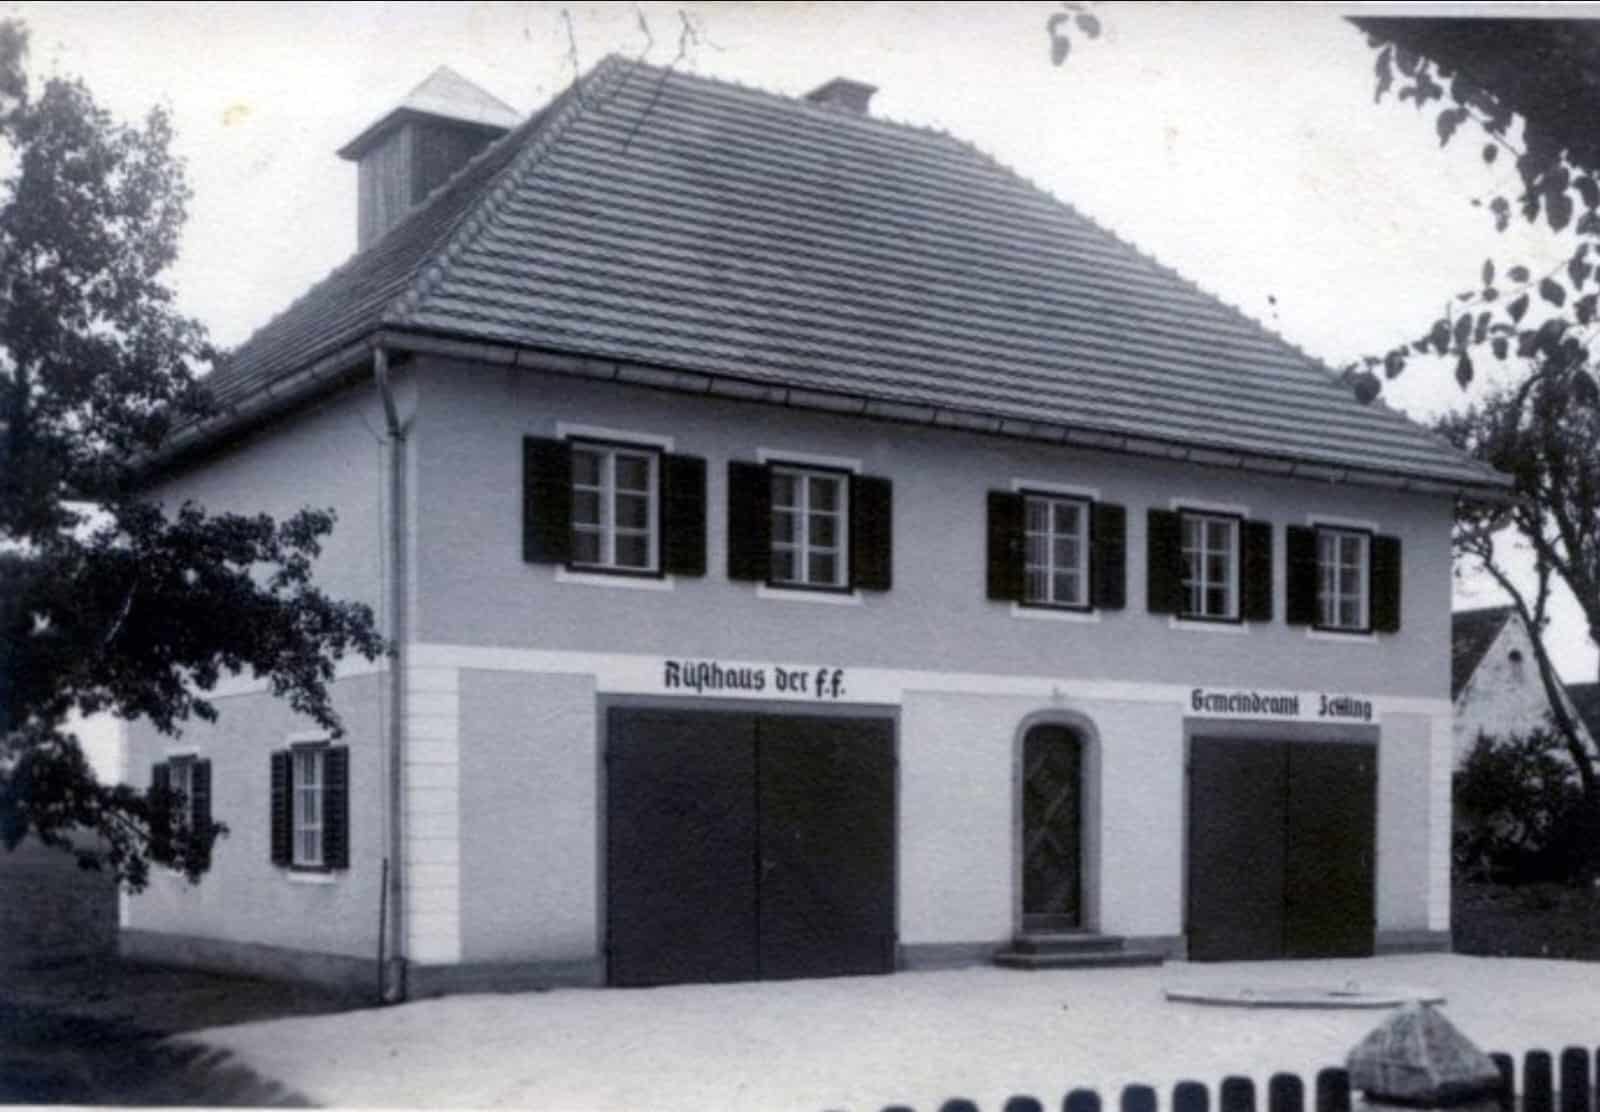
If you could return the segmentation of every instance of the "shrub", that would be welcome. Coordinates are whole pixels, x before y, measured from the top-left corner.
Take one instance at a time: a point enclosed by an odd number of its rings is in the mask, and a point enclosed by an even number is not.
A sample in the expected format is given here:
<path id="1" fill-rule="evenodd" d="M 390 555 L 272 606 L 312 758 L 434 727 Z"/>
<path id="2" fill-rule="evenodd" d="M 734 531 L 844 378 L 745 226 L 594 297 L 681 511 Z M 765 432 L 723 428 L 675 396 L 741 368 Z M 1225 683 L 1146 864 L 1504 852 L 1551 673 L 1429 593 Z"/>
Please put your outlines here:
<path id="1" fill-rule="evenodd" d="M 1465 879 L 1491 880 L 1517 884 L 1540 882 L 1572 883 L 1593 874 L 1600 827 L 1594 807 L 1586 802 L 1575 770 L 1559 737 L 1542 729 L 1501 739 L 1480 735 L 1453 780 L 1454 810 L 1453 854 L 1456 871 Z"/>

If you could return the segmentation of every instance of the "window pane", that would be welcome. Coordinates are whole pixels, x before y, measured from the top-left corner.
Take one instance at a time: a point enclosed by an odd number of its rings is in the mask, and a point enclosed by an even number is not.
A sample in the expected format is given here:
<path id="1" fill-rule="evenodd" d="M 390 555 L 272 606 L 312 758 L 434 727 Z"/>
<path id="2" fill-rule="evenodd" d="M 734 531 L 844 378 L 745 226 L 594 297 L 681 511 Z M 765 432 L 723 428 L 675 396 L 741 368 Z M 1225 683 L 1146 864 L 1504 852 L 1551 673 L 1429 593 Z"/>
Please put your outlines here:
<path id="1" fill-rule="evenodd" d="M 632 454 L 618 453 L 616 457 L 616 468 L 615 472 L 617 489 L 639 492 L 648 492 L 650 467 L 648 457 Z"/>
<path id="2" fill-rule="evenodd" d="M 1049 519 L 1049 503 L 1039 499 L 1029 498 L 1025 502 L 1026 530 L 1030 532 L 1041 533 L 1048 529 Z"/>
<path id="3" fill-rule="evenodd" d="M 597 525 L 601 522 L 600 495 L 596 492 L 590 491 L 574 490 L 572 508 L 573 520 L 575 524 Z"/>
<path id="4" fill-rule="evenodd" d="M 1201 577 L 1201 555 L 1197 552 L 1189 551 L 1184 553 L 1183 566 L 1183 580 L 1186 585 L 1198 584 Z"/>
<path id="5" fill-rule="evenodd" d="M 771 524 L 773 540 L 778 543 L 793 543 L 795 539 L 795 516 L 792 511 L 774 510 L 771 516 Z"/>
<path id="6" fill-rule="evenodd" d="M 573 467 L 573 480 L 575 484 L 595 487 L 600 485 L 600 456 L 592 450 L 575 448 L 572 453 Z"/>
<path id="7" fill-rule="evenodd" d="M 650 501 L 647 495 L 618 493 L 615 503 L 616 524 L 619 528 L 630 529 L 645 529 L 649 527 L 650 521 L 649 507 Z"/>
<path id="8" fill-rule="evenodd" d="M 649 553 L 649 540 L 647 535 L 639 534 L 625 534 L 619 533 L 615 539 L 616 559 L 616 566 L 639 569 L 648 568 L 650 564 Z"/>
<path id="9" fill-rule="evenodd" d="M 1054 552 L 1055 564 L 1058 569 L 1076 569 L 1079 555 L 1079 546 L 1076 537 L 1058 537 L 1054 543 Z"/>
<path id="10" fill-rule="evenodd" d="M 1075 535 L 1079 532 L 1080 526 L 1079 520 L 1082 507 L 1076 502 L 1057 502 L 1055 506 L 1055 529 L 1057 533 Z"/>
<path id="11" fill-rule="evenodd" d="M 1227 594 L 1225 588 L 1218 586 L 1208 588 L 1205 598 L 1206 605 L 1205 614 L 1209 616 L 1221 617 L 1228 615 Z"/>
<path id="12" fill-rule="evenodd" d="M 1184 600 L 1184 612 L 1191 614 L 1204 614 L 1203 597 L 1203 589 L 1196 583 L 1185 583 Z"/>
<path id="13" fill-rule="evenodd" d="M 838 559 L 834 554 L 814 552 L 809 555 L 809 569 L 808 582 L 819 585 L 833 585 L 837 584 Z"/>
<path id="14" fill-rule="evenodd" d="M 1054 578 L 1055 587 L 1054 602 L 1066 605 L 1080 605 L 1082 601 L 1080 594 L 1080 579 L 1077 573 L 1073 572 L 1057 572 Z"/>
<path id="15" fill-rule="evenodd" d="M 1209 520 L 1206 527 L 1206 537 L 1208 547 L 1220 551 L 1227 551 L 1231 546 L 1232 523 L 1218 520 Z"/>
<path id="16" fill-rule="evenodd" d="M 1184 515 L 1181 519 L 1181 544 L 1186 549 L 1198 548 L 1200 544 L 1200 529 L 1201 523 L 1199 519 Z"/>
<path id="17" fill-rule="evenodd" d="M 1357 572 L 1353 567 L 1343 566 L 1339 569 L 1339 594 L 1353 598 L 1359 593 L 1359 584 Z"/>
<path id="18" fill-rule="evenodd" d="M 796 552 L 791 548 L 775 548 L 771 555 L 771 571 L 772 579 L 776 582 L 795 582 Z"/>
<path id="19" fill-rule="evenodd" d="M 575 530 L 573 537 L 573 559 L 574 563 L 597 564 L 601 563 L 601 535 L 598 531 L 584 530 Z"/>
<path id="20" fill-rule="evenodd" d="M 1360 614 L 1359 599 L 1352 597 L 1343 601 L 1340 608 L 1339 624 L 1345 627 L 1359 629 L 1364 623 Z"/>
<path id="21" fill-rule="evenodd" d="M 837 518 L 834 514 L 812 513 L 809 517 L 809 541 L 812 545 L 829 548 L 837 546 Z"/>
<path id="22" fill-rule="evenodd" d="M 1047 560 L 1047 538 L 1039 535 L 1028 535 L 1025 540 L 1025 563 L 1031 567 L 1043 567 Z"/>
<path id="23" fill-rule="evenodd" d="M 814 510 L 837 510 L 841 480 L 832 477 L 812 476 L 810 480 L 810 508 Z"/>
<path id="24" fill-rule="evenodd" d="M 772 504 L 776 507 L 791 507 L 796 504 L 797 486 L 797 481 L 794 475 L 781 472 L 774 472 L 772 476 Z"/>
<path id="25" fill-rule="evenodd" d="M 1228 580 L 1228 561 L 1226 555 L 1219 553 L 1207 554 L 1206 560 L 1205 573 L 1208 585 L 1222 585 Z"/>
<path id="26" fill-rule="evenodd" d="M 1047 575 L 1043 570 L 1030 568 L 1026 573 L 1025 592 L 1025 600 L 1035 602 L 1045 602 L 1050 601 L 1047 591 L 1049 582 Z"/>

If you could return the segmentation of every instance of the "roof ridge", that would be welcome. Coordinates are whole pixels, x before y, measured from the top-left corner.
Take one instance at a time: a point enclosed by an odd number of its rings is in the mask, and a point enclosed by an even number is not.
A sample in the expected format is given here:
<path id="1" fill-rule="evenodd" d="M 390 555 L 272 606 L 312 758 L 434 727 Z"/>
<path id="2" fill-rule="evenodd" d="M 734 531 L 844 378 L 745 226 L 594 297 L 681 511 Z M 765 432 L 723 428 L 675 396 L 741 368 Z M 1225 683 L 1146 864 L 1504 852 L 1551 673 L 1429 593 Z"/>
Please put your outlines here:
<path id="1" fill-rule="evenodd" d="M 465 208 L 420 259 L 408 288 L 390 300 L 379 317 L 386 323 L 405 324 L 423 300 L 445 277 L 445 268 L 479 236 L 511 194 L 522 185 L 526 174 L 539 164 L 571 124 L 593 103 L 600 107 L 606 94 L 613 91 L 627 61 L 616 54 L 607 55 L 585 76 L 574 81 L 545 111 L 530 117 L 529 124 L 543 116 L 543 125 L 524 135 L 525 125 L 500 140 L 527 144 L 479 190 L 479 200 Z M 465 169 L 465 165 L 414 208 L 413 213 L 423 208 Z"/>
<path id="2" fill-rule="evenodd" d="M 1451 615 L 1453 620 L 1462 618 L 1479 616 L 1497 612 L 1502 612 L 1509 615 L 1515 612 L 1516 608 L 1513 604 L 1503 604 L 1477 607 L 1461 610 L 1452 610 Z"/>

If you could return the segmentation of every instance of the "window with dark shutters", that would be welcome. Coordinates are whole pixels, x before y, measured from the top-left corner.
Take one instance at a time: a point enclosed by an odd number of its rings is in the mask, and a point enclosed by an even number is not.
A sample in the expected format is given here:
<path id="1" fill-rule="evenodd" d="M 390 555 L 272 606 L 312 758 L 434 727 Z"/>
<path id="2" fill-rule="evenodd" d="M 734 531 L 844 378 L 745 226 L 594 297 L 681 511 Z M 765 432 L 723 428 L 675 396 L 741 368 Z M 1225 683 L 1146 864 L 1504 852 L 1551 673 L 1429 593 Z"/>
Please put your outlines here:
<path id="1" fill-rule="evenodd" d="M 1022 601 L 1025 589 L 1025 499 L 1019 492 L 989 491 L 987 501 L 987 598 L 999 601 Z"/>
<path id="2" fill-rule="evenodd" d="M 704 576 L 706 568 L 706 461 L 698 457 L 668 454 L 662 460 L 661 530 L 663 538 L 663 571 L 668 574 L 695 577 Z"/>
<path id="3" fill-rule="evenodd" d="M 212 810 L 211 761 L 207 759 L 196 759 L 193 764 L 191 779 L 190 815 L 193 826 L 197 832 L 204 833 L 210 829 L 212 821 Z"/>
<path id="4" fill-rule="evenodd" d="M 349 864 L 349 751 L 347 746 L 328 747 L 324 760 L 323 815 L 323 867 L 330 869 L 347 869 Z"/>
<path id="5" fill-rule="evenodd" d="M 572 550 L 572 464 L 570 448 L 566 441 L 528 437 L 523 440 L 523 540 L 524 560 L 531 563 L 568 563 Z"/>
<path id="6" fill-rule="evenodd" d="M 1183 598 L 1183 574 L 1180 521 L 1178 512 L 1152 508 L 1147 513 L 1147 609 L 1153 613 L 1179 614 L 1182 610 Z"/>
<path id="7" fill-rule="evenodd" d="M 1241 523 L 1241 542 L 1242 552 L 1241 616 L 1245 621 L 1268 622 L 1273 618 L 1273 560 L 1272 527 L 1270 522 L 1247 520 Z"/>
<path id="8" fill-rule="evenodd" d="M 875 591 L 889 591 L 892 585 L 893 546 L 892 539 L 892 484 L 890 479 L 852 474 L 850 481 L 849 508 L 850 530 L 850 582 L 853 587 Z"/>
<path id="9" fill-rule="evenodd" d="M 1374 632 L 1396 633 L 1401 628 L 1401 601 L 1402 560 L 1401 543 L 1399 537 L 1379 535 L 1371 539 L 1371 619 Z"/>
<path id="10" fill-rule="evenodd" d="M 1318 585 L 1320 575 L 1316 529 L 1290 525 L 1286 532 L 1286 590 L 1285 619 L 1287 623 L 1297 625 L 1313 625 L 1317 623 L 1319 612 Z"/>
<path id="11" fill-rule="evenodd" d="M 273 752 L 270 756 L 270 844 L 271 860 L 274 865 L 288 867 L 292 861 L 292 842 L 293 834 L 291 778 L 291 753 L 287 750 Z"/>
<path id="12" fill-rule="evenodd" d="M 771 564 L 771 483 L 769 469 L 763 464 L 731 460 L 728 466 L 727 520 L 727 575 L 730 580 L 766 582 Z"/>

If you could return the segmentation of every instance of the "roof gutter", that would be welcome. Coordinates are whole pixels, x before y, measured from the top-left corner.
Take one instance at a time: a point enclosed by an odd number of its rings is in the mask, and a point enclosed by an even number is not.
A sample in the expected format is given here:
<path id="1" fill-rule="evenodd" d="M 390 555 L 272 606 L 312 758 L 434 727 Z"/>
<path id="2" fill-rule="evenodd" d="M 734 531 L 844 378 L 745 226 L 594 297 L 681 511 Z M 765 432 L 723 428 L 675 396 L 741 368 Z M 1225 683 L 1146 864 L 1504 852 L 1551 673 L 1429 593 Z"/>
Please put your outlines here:
<path id="1" fill-rule="evenodd" d="M 1263 453 L 1210 448 L 1153 438 L 1008 417 L 948 407 L 901 403 L 872 397 L 769 385 L 707 372 L 673 370 L 622 361 L 388 329 L 380 334 L 380 342 L 395 350 L 704 395 L 913 424 L 956 429 L 1279 476 L 1424 494 L 1446 495 L 1499 504 L 1517 502 L 1509 477 L 1477 483 L 1398 475 L 1389 472 L 1304 461 Z"/>

